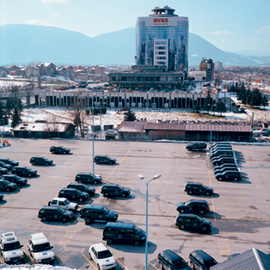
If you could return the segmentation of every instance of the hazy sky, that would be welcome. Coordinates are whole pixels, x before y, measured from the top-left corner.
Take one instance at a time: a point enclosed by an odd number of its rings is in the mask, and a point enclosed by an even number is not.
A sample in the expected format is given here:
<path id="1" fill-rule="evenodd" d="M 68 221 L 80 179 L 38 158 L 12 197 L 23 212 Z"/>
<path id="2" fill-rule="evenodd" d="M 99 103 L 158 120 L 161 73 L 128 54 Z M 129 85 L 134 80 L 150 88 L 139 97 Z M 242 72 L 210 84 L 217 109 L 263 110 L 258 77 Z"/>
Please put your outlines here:
<path id="1" fill-rule="evenodd" d="M 91 37 L 110 32 L 119 30 L 130 27 L 135 27 L 137 17 L 142 16 L 148 16 L 154 7 L 168 5 L 176 10 L 175 13 L 180 16 L 189 16 L 190 31 L 201 36 L 221 49 L 226 51 L 241 52 L 246 53 L 250 52 L 254 55 L 270 55 L 270 0 L 169 0 L 165 1 L 149 0 L 41 0 L 0 0 L 0 24 L 29 24 L 53 26 L 76 31 L 82 33 Z"/>

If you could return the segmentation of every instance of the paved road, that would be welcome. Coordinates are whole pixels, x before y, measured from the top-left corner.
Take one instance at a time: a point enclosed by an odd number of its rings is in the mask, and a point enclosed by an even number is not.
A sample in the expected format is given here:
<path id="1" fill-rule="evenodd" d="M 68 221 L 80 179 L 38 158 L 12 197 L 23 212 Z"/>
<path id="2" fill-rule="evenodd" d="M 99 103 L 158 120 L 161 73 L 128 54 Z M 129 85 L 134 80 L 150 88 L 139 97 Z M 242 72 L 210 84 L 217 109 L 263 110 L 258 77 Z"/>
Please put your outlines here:
<path id="1" fill-rule="evenodd" d="M 111 155 L 117 159 L 117 164 L 113 166 L 105 165 L 95 165 L 95 173 L 102 175 L 104 182 L 115 183 L 128 187 L 132 190 L 130 198 L 124 199 L 111 199 L 105 198 L 99 193 L 101 186 L 95 186 L 97 194 L 89 203 L 102 204 L 119 213 L 119 222 L 132 222 L 145 230 L 145 183 L 139 179 L 137 175 L 142 172 L 147 180 L 158 173 L 162 173 L 162 177 L 152 182 L 149 187 L 149 269 L 158 269 L 157 256 L 159 251 L 169 248 L 180 254 L 186 261 L 190 252 L 196 249 L 203 249 L 219 261 L 223 261 L 231 254 L 245 251 L 254 247 L 269 254 L 270 212 L 269 182 L 270 162 L 270 146 L 233 145 L 241 169 L 244 177 L 241 182 L 219 182 L 215 180 L 208 153 L 192 153 L 185 150 L 185 144 L 181 143 L 127 142 L 104 142 L 97 141 L 95 145 L 95 153 Z M 58 258 L 56 265 L 63 265 L 73 268 L 81 268 L 96 269 L 95 264 L 89 260 L 88 249 L 91 244 L 101 242 L 103 223 L 88 225 L 79 217 L 73 222 L 64 224 L 58 223 L 41 222 L 37 217 L 38 210 L 50 200 L 57 195 L 59 190 L 74 180 L 76 173 L 81 172 L 92 172 L 92 142 L 75 140 L 47 140 L 11 139 L 11 146 L 0 150 L 0 157 L 7 157 L 19 161 L 21 165 L 35 167 L 38 171 L 39 176 L 29 180 L 29 185 L 17 192 L 10 194 L 4 194 L 6 200 L 0 204 L 0 232 L 15 231 L 28 254 L 26 247 L 28 235 L 43 231 L 51 243 Z M 203 197 L 210 205 L 211 211 L 205 216 L 212 221 L 213 231 L 211 235 L 204 235 L 178 230 L 174 224 L 177 213 L 176 206 L 178 202 L 185 201 L 196 197 L 187 195 L 183 190 L 187 181 L 197 181 L 213 187 L 215 191 L 215 196 L 209 198 Z M 118 262 L 118 269 L 145 269 L 145 250 L 143 246 L 139 247 L 120 245 L 111 245 L 110 248 Z M 50 167 L 34 166 L 30 165 L 29 160 L 31 156 L 45 156 L 53 159 L 55 165 Z M 63 145 L 72 149 L 73 155 L 52 155 L 49 151 L 50 145 Z"/>

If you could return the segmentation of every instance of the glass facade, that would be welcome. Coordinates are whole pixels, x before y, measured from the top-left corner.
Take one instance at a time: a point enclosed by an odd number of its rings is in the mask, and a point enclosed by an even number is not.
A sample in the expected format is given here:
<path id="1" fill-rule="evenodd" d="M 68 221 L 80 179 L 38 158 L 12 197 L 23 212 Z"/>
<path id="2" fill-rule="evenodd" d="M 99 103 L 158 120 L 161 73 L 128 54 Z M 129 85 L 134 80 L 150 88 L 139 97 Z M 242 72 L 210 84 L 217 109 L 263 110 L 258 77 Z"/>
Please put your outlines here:
<path id="1" fill-rule="evenodd" d="M 136 65 L 154 65 L 155 61 L 155 40 L 168 40 L 168 50 L 166 53 L 168 56 L 167 71 L 188 71 L 188 39 L 189 27 L 188 18 L 184 17 L 179 17 L 173 14 L 165 17 L 160 15 L 155 16 L 155 15 L 149 15 L 149 17 L 140 17 L 137 22 L 136 29 Z M 162 54 L 162 48 L 160 48 L 160 52 L 157 54 Z M 165 62 L 160 62 L 161 64 Z"/>

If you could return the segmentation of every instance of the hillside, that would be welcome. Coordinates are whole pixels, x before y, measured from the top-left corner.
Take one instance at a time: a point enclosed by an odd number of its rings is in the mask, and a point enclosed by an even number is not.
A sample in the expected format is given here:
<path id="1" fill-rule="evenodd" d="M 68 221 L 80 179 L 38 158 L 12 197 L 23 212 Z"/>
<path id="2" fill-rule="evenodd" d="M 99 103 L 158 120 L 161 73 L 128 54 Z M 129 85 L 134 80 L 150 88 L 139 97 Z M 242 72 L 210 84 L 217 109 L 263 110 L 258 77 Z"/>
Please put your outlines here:
<path id="1" fill-rule="evenodd" d="M 130 65 L 134 63 L 135 49 L 135 28 L 129 28 L 101 35 L 91 38 L 78 32 L 63 29 L 55 27 L 27 25 L 5 25 L 0 27 L 0 35 L 1 39 L 0 50 L 0 65 L 23 64 L 46 62 L 52 62 L 57 65 L 64 64 L 76 65 L 74 64 L 89 65 L 101 64 L 106 65 Z M 227 65 L 239 65 L 239 66 L 263 64 L 270 63 L 270 57 L 262 57 L 242 56 L 235 54 L 224 52 L 196 34 L 190 33 L 189 40 L 189 65 L 192 66 L 198 65 L 203 57 L 207 58 L 211 58 L 215 61 L 220 61 Z"/>

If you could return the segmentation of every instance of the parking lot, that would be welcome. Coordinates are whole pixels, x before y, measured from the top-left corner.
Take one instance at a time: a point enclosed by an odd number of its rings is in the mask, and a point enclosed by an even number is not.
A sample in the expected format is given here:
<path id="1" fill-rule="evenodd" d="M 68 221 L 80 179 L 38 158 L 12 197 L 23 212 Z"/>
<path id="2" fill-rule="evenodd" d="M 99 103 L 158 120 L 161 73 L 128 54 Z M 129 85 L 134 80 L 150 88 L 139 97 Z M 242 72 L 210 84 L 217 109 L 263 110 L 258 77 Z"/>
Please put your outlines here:
<path id="1" fill-rule="evenodd" d="M 118 212 L 119 216 L 118 222 L 134 223 L 145 231 L 145 197 L 146 187 L 144 182 L 138 178 L 138 174 L 143 174 L 146 180 L 150 180 L 154 175 L 160 173 L 161 177 L 149 184 L 149 269 L 158 269 L 157 254 L 163 249 L 171 249 L 187 260 L 189 253 L 196 249 L 202 249 L 211 255 L 219 262 L 224 261 L 231 254 L 245 251 L 254 247 L 266 253 L 270 251 L 269 235 L 270 231 L 270 198 L 269 194 L 270 186 L 269 176 L 270 170 L 270 146 L 232 144 L 240 168 L 242 172 L 242 180 L 238 182 L 220 182 L 215 179 L 208 152 L 189 152 L 185 149 L 186 143 L 96 141 L 94 150 L 95 154 L 105 154 L 116 158 L 118 164 L 112 165 L 95 165 L 95 173 L 101 175 L 104 183 L 115 183 L 131 189 L 131 194 L 128 198 L 114 199 L 105 198 L 99 193 L 102 185 L 96 185 L 96 196 L 85 203 L 80 204 L 80 208 L 89 203 L 100 204 Z M 42 222 L 37 216 L 39 209 L 57 196 L 59 190 L 74 181 L 75 175 L 79 172 L 92 172 L 92 141 L 68 140 L 48 140 L 10 139 L 11 146 L 0 149 L 0 156 L 19 161 L 21 165 L 37 169 L 38 177 L 28 179 L 28 185 L 15 192 L 9 194 L 3 191 L 4 201 L 0 203 L 0 232 L 15 231 L 28 257 L 27 240 L 31 233 L 43 232 L 50 242 L 57 257 L 56 265 L 64 265 L 71 268 L 80 268 L 97 269 L 96 265 L 89 260 L 88 251 L 90 244 L 102 242 L 102 231 L 104 223 L 85 224 L 84 220 L 79 217 L 74 221 L 66 223 Z M 175 219 L 178 213 L 176 209 L 177 203 L 187 201 L 193 198 L 206 199 L 210 206 L 210 211 L 206 216 L 212 223 L 213 229 L 211 234 L 202 234 L 179 230 L 175 225 Z M 117 269 L 145 269 L 145 248 L 118 244 L 113 244 L 109 247 L 117 261 L 118 265 Z M 184 191 L 186 181 L 197 181 L 214 188 L 215 194 L 211 197 L 188 196 Z M 29 163 L 31 156 L 44 156 L 54 160 L 54 166 L 34 166 Z M 48 149 L 53 145 L 62 145 L 71 149 L 72 155 L 52 155 Z"/>

